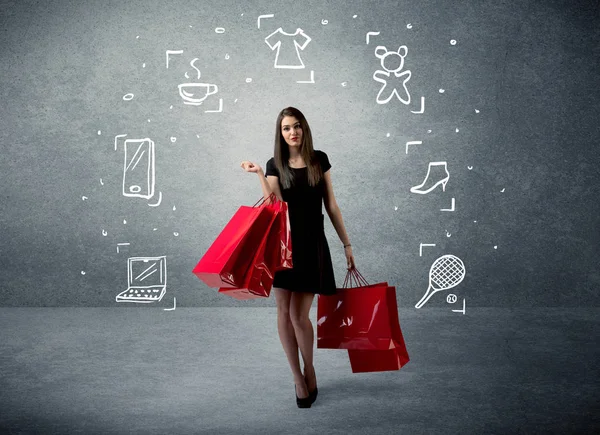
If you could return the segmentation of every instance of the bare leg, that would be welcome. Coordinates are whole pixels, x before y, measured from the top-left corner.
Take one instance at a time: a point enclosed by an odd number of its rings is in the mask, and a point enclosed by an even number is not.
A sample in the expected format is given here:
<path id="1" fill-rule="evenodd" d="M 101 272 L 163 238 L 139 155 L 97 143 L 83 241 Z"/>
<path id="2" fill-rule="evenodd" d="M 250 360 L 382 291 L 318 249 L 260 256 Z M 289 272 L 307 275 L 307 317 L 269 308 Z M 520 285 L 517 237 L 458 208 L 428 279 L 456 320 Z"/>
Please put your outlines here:
<path id="1" fill-rule="evenodd" d="M 315 295 L 311 293 L 304 292 L 300 293 L 295 292 L 291 294 L 290 316 L 295 332 L 298 345 L 303 358 L 306 380 L 308 383 L 307 387 L 310 392 L 316 387 L 316 378 L 314 374 L 313 358 L 314 336 L 313 326 L 309 317 L 309 313 L 313 299 Z"/>
<path id="2" fill-rule="evenodd" d="M 290 318 L 290 304 L 292 292 L 284 289 L 277 288 L 273 288 L 275 292 L 277 305 L 277 317 L 279 337 L 291 368 L 296 386 L 296 393 L 299 398 L 306 398 L 309 394 L 300 366 L 298 351 L 298 345 L 293 325 Z"/>

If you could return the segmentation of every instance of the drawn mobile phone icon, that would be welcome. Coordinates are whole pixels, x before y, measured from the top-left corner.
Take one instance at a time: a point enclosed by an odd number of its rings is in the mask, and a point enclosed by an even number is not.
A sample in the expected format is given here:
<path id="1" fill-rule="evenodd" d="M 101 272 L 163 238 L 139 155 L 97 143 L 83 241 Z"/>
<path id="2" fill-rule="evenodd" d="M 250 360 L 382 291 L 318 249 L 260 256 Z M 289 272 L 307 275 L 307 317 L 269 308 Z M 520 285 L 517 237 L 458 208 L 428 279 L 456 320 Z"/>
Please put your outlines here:
<path id="1" fill-rule="evenodd" d="M 147 137 L 143 139 L 128 139 L 123 142 L 124 148 L 123 183 L 123 195 L 129 197 L 138 197 L 148 199 L 154 195 L 155 177 L 155 145 L 153 141 Z M 115 138 L 115 150 L 119 142 L 118 139 L 126 135 L 120 135 Z"/>

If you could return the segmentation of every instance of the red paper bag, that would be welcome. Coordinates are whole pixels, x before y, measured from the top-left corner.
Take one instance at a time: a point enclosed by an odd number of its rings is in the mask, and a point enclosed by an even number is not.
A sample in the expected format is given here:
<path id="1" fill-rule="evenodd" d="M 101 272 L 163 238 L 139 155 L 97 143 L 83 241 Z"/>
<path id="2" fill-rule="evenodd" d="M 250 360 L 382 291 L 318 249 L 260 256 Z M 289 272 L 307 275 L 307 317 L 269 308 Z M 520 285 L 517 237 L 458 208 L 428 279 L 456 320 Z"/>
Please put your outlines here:
<path id="1" fill-rule="evenodd" d="M 409 362 L 409 358 L 404 341 L 400 343 L 393 339 L 390 342 L 390 349 L 384 350 L 367 350 L 349 349 L 348 351 L 352 372 L 354 373 L 398 370 Z"/>
<path id="2" fill-rule="evenodd" d="M 265 234 L 265 230 L 273 215 L 267 208 L 268 204 L 264 203 L 257 207 L 258 203 L 251 207 L 241 206 L 200 260 L 192 272 L 210 287 L 216 287 L 233 288 L 242 286 L 245 274 L 254 256 L 256 248 Z"/>
<path id="3" fill-rule="evenodd" d="M 272 239 L 267 244 L 267 251 L 277 256 L 275 272 L 293 268 L 292 253 L 292 242 L 288 206 L 286 202 L 282 202 L 278 213 L 277 232 L 274 232 Z"/>
<path id="4" fill-rule="evenodd" d="M 356 269 L 349 270 L 342 288 L 338 290 L 336 295 L 326 296 L 319 294 L 317 312 L 317 348 L 352 349 L 374 349 L 385 350 L 390 348 L 392 338 L 403 343 L 402 335 L 399 324 L 395 288 L 390 286 L 386 282 L 370 285 L 364 279 Z M 358 286 L 353 288 L 346 287 L 354 282 Z"/>
<path id="5" fill-rule="evenodd" d="M 244 276 L 244 283 L 238 288 L 220 288 L 219 292 L 233 297 L 239 299 L 250 299 L 260 297 L 268 297 L 272 286 L 276 256 L 272 254 L 268 255 L 266 251 L 268 241 L 273 238 L 273 233 L 278 234 L 278 229 L 275 225 L 278 217 L 278 204 L 273 207 L 270 206 L 266 208 L 271 214 L 271 218 L 268 226 L 257 248 L 249 268 Z"/>

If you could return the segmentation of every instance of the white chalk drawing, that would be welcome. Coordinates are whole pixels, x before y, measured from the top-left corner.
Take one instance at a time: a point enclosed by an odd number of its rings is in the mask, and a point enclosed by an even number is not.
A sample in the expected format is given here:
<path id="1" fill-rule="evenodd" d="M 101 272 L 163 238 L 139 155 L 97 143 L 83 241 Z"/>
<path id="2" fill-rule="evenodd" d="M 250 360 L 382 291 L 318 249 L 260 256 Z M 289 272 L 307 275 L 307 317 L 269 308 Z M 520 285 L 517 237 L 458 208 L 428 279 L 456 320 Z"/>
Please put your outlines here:
<path id="1" fill-rule="evenodd" d="M 420 243 L 419 252 L 419 256 L 422 257 L 422 248 L 425 247 L 433 247 L 437 245 L 435 244 L 428 244 Z"/>
<path id="2" fill-rule="evenodd" d="M 173 301 L 174 303 L 172 308 L 165 308 L 162 310 L 168 311 L 172 311 L 176 309 L 176 298 L 174 297 Z"/>
<path id="3" fill-rule="evenodd" d="M 169 67 L 169 63 L 170 57 L 168 56 L 178 54 L 183 54 L 183 50 L 166 50 L 166 66 L 167 70 Z"/>
<path id="4" fill-rule="evenodd" d="M 456 45 L 457 41 L 453 39 L 451 41 L 450 39 L 450 44 L 452 45 Z"/>
<path id="5" fill-rule="evenodd" d="M 102 229 L 102 235 L 106 237 L 108 233 L 107 232 L 106 230 Z"/>
<path id="6" fill-rule="evenodd" d="M 411 23 L 408 23 L 406 27 L 408 28 L 406 29 L 412 29 L 412 27 L 413 27 Z"/>
<path id="7" fill-rule="evenodd" d="M 342 87 L 346 87 L 347 86 L 347 82 L 342 82 L 341 85 Z"/>
<path id="8" fill-rule="evenodd" d="M 414 307 L 420 309 L 431 297 L 434 293 L 452 288 L 461 283 L 465 276 L 465 266 L 461 259 L 453 255 L 448 254 L 440 257 L 433 262 L 429 272 L 429 286 L 421 300 Z"/>
<path id="9" fill-rule="evenodd" d="M 155 177 L 155 144 L 151 139 L 147 138 L 141 139 L 128 139 L 123 142 L 124 146 L 124 156 L 123 185 L 122 192 L 124 196 L 131 197 L 138 197 L 148 199 L 154 195 Z M 126 137 L 126 135 L 117 135 L 115 138 L 115 150 L 117 149 L 120 139 Z"/>
<path id="10" fill-rule="evenodd" d="M 408 154 L 408 147 L 411 145 L 421 145 L 422 143 L 422 141 L 408 141 L 407 143 L 406 141 L 405 150 L 406 154 Z"/>
<path id="11" fill-rule="evenodd" d="M 445 91 L 445 89 L 441 88 L 440 90 L 439 88 L 439 93 L 444 93 Z"/>
<path id="12" fill-rule="evenodd" d="M 453 212 L 455 211 L 455 200 L 454 196 L 451 200 L 451 208 L 447 209 L 440 209 L 440 211 L 444 211 Z"/>
<path id="13" fill-rule="evenodd" d="M 504 188 L 499 192 L 504 193 L 505 192 L 505 188 Z"/>
<path id="14" fill-rule="evenodd" d="M 370 36 L 376 36 L 380 34 L 380 32 L 378 31 L 370 31 L 372 32 L 367 32 L 366 37 L 366 44 L 368 45 L 370 41 Z"/>
<path id="15" fill-rule="evenodd" d="M 464 316 L 466 311 L 465 308 L 465 300 L 463 297 L 463 306 L 462 310 L 452 310 L 452 312 L 459 312 L 463 314 Z"/>
<path id="16" fill-rule="evenodd" d="M 184 104 L 198 106 L 202 104 L 207 97 L 218 92 L 218 85 L 210 83 L 189 82 L 178 85 L 179 93 L 183 100 Z M 197 80 L 199 80 L 201 76 L 200 70 L 195 66 L 195 62 L 200 59 L 195 58 L 189 63 L 197 72 Z M 188 77 L 186 72 L 186 77 Z"/>
<path id="17" fill-rule="evenodd" d="M 447 237 L 451 237 L 451 233 L 447 231 L 446 230 L 446 235 Z"/>
<path id="18" fill-rule="evenodd" d="M 223 100 L 221 97 L 219 100 L 219 108 L 215 110 L 205 110 L 205 113 L 219 113 L 223 111 Z"/>
<path id="19" fill-rule="evenodd" d="M 446 302 L 449 303 L 456 303 L 457 301 L 457 297 L 456 295 L 451 293 L 446 298 Z"/>
<path id="20" fill-rule="evenodd" d="M 84 201 L 88 199 L 88 197 L 86 196 L 82 196 L 82 200 Z"/>
<path id="21" fill-rule="evenodd" d="M 127 242 L 122 242 L 124 243 L 117 243 L 117 249 L 116 247 L 117 253 L 120 253 L 120 247 L 123 246 L 128 246 L 131 244 Z"/>
<path id="22" fill-rule="evenodd" d="M 321 23 L 322 25 L 326 25 L 328 24 L 328 20 L 324 19 L 322 19 Z"/>
<path id="23" fill-rule="evenodd" d="M 411 77 L 411 70 L 400 71 L 404 68 L 404 61 L 408 50 L 406 46 L 400 46 L 397 51 L 388 51 L 385 46 L 377 46 L 375 50 L 375 56 L 380 59 L 381 66 L 384 70 L 378 70 L 374 72 L 373 79 L 383 85 L 379 91 L 376 100 L 378 104 L 386 104 L 392 99 L 394 95 L 404 104 L 408 105 L 410 102 L 410 95 L 406 84 Z M 397 89 L 400 85 L 400 80 L 403 90 L 400 95 Z M 387 84 L 389 79 L 392 84 Z"/>
<path id="24" fill-rule="evenodd" d="M 297 83 L 306 83 L 313 84 L 315 83 L 314 78 L 314 70 L 311 70 L 310 75 L 310 80 L 306 81 L 297 81 Z"/>
<path id="25" fill-rule="evenodd" d="M 467 166 L 468 170 L 472 170 L 473 168 L 473 166 Z"/>
<path id="26" fill-rule="evenodd" d="M 81 273 L 81 275 L 85 275 L 86 273 L 86 272 L 82 270 Z"/>
<path id="27" fill-rule="evenodd" d="M 409 192 L 420 194 L 426 194 L 435 189 L 438 185 L 442 184 L 442 190 L 445 191 L 445 187 L 449 179 L 449 173 L 447 169 L 447 162 L 444 161 L 440 162 L 429 162 L 428 168 L 426 176 L 424 180 L 420 185 L 411 187 Z"/>
<path id="28" fill-rule="evenodd" d="M 160 205 L 162 201 L 162 191 L 159 191 L 159 195 L 158 202 L 154 204 L 147 204 L 151 207 L 156 207 Z"/>
<path id="29" fill-rule="evenodd" d="M 128 281 L 128 285 L 127 289 L 116 296 L 116 302 L 123 302 L 149 303 L 161 300 L 166 291 L 167 277 L 166 256 L 161 256 L 157 257 L 129 257 L 127 263 Z"/>
<path id="30" fill-rule="evenodd" d="M 132 93 L 128 93 L 123 96 L 123 100 L 128 101 L 132 100 L 134 98 L 134 94 Z"/>
<path id="31" fill-rule="evenodd" d="M 294 33 L 287 33 L 280 27 L 265 38 L 265 42 L 269 46 L 271 50 L 277 50 L 274 65 L 275 68 L 291 69 L 303 69 L 305 66 L 301 58 L 299 50 L 304 50 L 311 40 L 309 36 L 305 34 L 301 28 L 297 28 Z"/>
<path id="32" fill-rule="evenodd" d="M 260 23 L 261 19 L 269 18 L 273 18 L 274 16 L 274 14 L 267 14 L 263 15 L 260 15 L 257 20 L 257 26 L 259 30 L 260 28 Z"/>
<path id="33" fill-rule="evenodd" d="M 225 32 L 225 28 L 221 27 L 217 27 L 216 29 L 215 27 L 215 32 L 219 34 L 223 34 Z"/>
<path id="34" fill-rule="evenodd" d="M 425 99 L 423 95 L 421 98 L 421 109 L 418 111 L 411 111 L 411 113 L 418 114 L 423 114 L 424 112 Z"/>

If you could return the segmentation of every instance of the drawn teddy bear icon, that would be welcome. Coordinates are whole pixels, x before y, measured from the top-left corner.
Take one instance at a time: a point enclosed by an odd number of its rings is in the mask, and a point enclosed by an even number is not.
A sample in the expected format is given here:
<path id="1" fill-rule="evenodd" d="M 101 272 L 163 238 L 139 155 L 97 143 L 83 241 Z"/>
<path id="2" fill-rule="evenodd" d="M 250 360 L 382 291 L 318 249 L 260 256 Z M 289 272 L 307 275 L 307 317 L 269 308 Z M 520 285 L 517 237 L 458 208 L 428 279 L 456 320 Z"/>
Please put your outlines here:
<path id="1" fill-rule="evenodd" d="M 406 84 L 411 76 L 411 71 L 407 70 L 401 71 L 404 66 L 404 58 L 406 57 L 408 49 L 403 45 L 396 51 L 388 51 L 385 46 L 376 46 L 374 55 L 380 59 L 383 70 L 378 70 L 374 72 L 373 79 L 383 85 L 378 93 L 376 100 L 378 104 L 383 104 L 387 103 L 392 99 L 394 95 L 403 103 L 407 105 L 410 103 L 410 96 Z M 397 92 L 400 87 L 400 80 L 402 83 L 403 91 Z"/>

